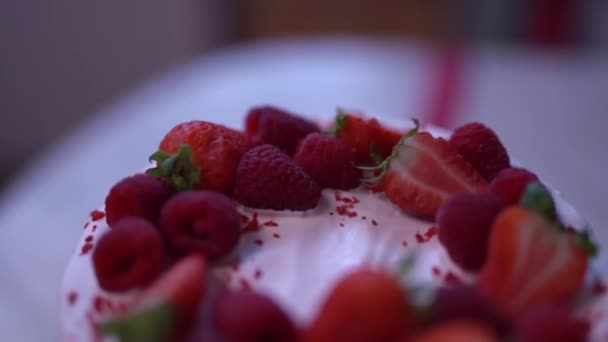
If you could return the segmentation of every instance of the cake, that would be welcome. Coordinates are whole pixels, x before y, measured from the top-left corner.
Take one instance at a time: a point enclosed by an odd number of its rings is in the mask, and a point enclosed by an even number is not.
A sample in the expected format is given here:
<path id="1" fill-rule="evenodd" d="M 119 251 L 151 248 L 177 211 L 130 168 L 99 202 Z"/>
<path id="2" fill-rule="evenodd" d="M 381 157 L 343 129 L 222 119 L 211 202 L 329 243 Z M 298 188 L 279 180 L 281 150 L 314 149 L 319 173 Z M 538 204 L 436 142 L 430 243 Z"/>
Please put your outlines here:
<path id="1" fill-rule="evenodd" d="M 499 247 L 477 248 L 493 238 L 480 238 L 485 242 L 463 247 L 464 240 L 444 232 L 452 225 L 448 201 L 458 208 L 454 195 L 462 192 L 485 193 L 495 177 L 512 164 L 497 137 L 483 125 L 473 124 L 456 131 L 464 137 L 450 140 L 451 133 L 431 125 L 419 130 L 417 121 L 388 125 L 339 112 L 335 123 L 321 134 L 317 125 L 275 107 L 256 107 L 247 114 L 244 133 L 221 126 L 200 121 L 178 125 L 161 141 L 159 152 L 151 156 L 152 164 L 144 169 L 150 178 L 162 179 L 168 186 L 147 197 L 146 208 L 135 209 L 115 200 L 92 212 L 65 272 L 61 294 L 61 323 L 66 341 L 96 341 L 103 335 L 102 326 L 125 321 L 142 310 L 142 293 L 155 292 L 164 277 L 195 254 L 204 256 L 205 274 L 201 279 L 200 296 L 190 295 L 197 308 L 186 329 L 179 323 L 179 338 L 194 341 L 231 339 L 235 336 L 222 336 L 232 321 L 218 326 L 218 302 L 230 302 L 230 298 L 218 300 L 224 294 L 256 293 L 270 303 L 255 304 L 257 299 L 233 297 L 232 301 L 253 303 L 251 307 L 273 307 L 275 311 L 262 311 L 275 321 L 289 320 L 289 338 L 268 340 L 289 340 L 322 341 L 324 336 L 341 336 L 339 340 L 364 340 L 365 330 L 355 338 L 325 332 L 333 329 L 319 326 L 320 317 L 338 290 L 347 293 L 343 285 L 350 275 L 352 283 L 361 283 L 356 273 L 377 272 L 397 279 L 411 308 L 433 308 L 442 289 L 477 289 L 469 284 L 497 282 L 499 267 L 490 268 L 488 258 L 497 258 Z M 457 319 L 425 320 L 410 312 L 399 321 L 403 330 L 399 336 L 376 334 L 386 340 L 431 340 L 440 337 L 476 336 L 490 341 L 506 336 L 516 336 L 522 340 L 547 329 L 547 320 L 566 322 L 573 334 L 594 341 L 608 340 L 608 320 L 602 310 L 608 302 L 600 272 L 586 256 L 580 267 L 566 265 L 579 279 L 576 291 L 567 291 L 566 306 L 560 292 L 559 312 L 532 315 L 532 328 L 518 321 L 530 311 L 527 306 L 503 308 L 504 298 L 489 285 L 484 287 L 506 327 L 500 328 L 455 309 Z M 218 248 L 184 243 L 176 237 L 180 232 L 163 230 L 163 248 L 168 251 L 160 256 L 149 248 L 146 252 L 146 271 L 156 274 L 139 278 L 144 285 L 130 286 L 129 281 L 103 281 L 101 267 L 106 247 L 97 248 L 103 237 L 130 225 L 162 226 L 179 219 L 166 218 L 170 201 L 191 192 L 213 192 L 206 199 L 215 203 L 218 195 L 230 201 L 238 214 L 238 223 L 231 216 L 218 219 L 224 228 L 238 225 L 236 241 L 222 235 Z M 525 190 L 539 184 L 540 190 L 531 194 L 549 194 L 555 209 L 542 205 L 537 213 L 555 215 L 555 226 L 564 227 L 564 241 L 579 241 L 593 248 L 586 230 L 586 223 L 558 192 L 530 179 Z M 501 202 L 496 212 L 472 222 L 487 231 L 500 223 L 505 226 L 521 213 L 506 213 L 508 206 Z M 236 180 L 199 165 L 205 165 L 196 146 L 188 146 L 194 141 L 207 148 L 208 155 L 223 153 L 229 157 L 214 160 L 214 164 L 230 170 Z M 408 149 L 430 149 L 438 159 L 423 162 L 406 158 Z M 471 196 L 471 201 L 482 203 L 485 213 L 492 213 L 492 199 Z M 434 140 L 409 140 L 424 130 L 430 139 L 445 138 L 437 149 Z M 206 131 L 203 143 L 189 135 L 191 130 Z M 517 282 L 535 283 L 540 276 L 527 274 Z M 412 191 L 412 178 L 394 176 L 403 172 L 417 181 L 416 191 Z M 118 184 L 109 193 L 108 197 L 119 198 Z M 274 171 L 295 172 L 284 180 Z M 216 239 L 215 231 L 205 231 L 204 239 Z M 328 174 L 319 166 L 318 158 L 333 171 Z M 487 146 L 484 153 L 471 148 L 474 144 Z M 446 169 L 457 171 L 455 178 L 446 177 Z M 161 269 L 153 273 L 150 265 L 159 263 Z M 143 217 L 137 222 L 128 219 L 131 214 Z M 434 196 L 425 192 L 432 182 Z M 297 190 L 293 194 L 286 184 L 293 184 Z M 350 153 L 332 154 L 344 150 L 345 145 Z M 489 224 L 476 224 L 481 220 L 491 220 Z M 340 141 L 340 148 L 334 147 L 334 140 Z M 343 155 L 349 155 L 348 164 L 343 161 Z M 251 308 L 239 310 L 244 316 Z M 259 161 L 269 154 L 273 159 Z M 403 178 L 408 191 L 402 191 Z M 531 254 L 531 260 L 544 257 Z M 468 203 L 465 195 L 460 202 Z"/>

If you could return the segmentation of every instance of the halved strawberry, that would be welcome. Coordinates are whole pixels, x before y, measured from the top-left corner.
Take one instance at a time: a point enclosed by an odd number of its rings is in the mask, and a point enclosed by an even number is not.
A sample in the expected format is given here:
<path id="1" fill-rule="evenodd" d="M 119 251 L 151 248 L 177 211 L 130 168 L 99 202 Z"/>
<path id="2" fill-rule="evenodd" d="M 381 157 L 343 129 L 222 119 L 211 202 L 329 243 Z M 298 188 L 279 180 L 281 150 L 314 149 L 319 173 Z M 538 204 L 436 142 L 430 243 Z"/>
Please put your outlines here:
<path id="1" fill-rule="evenodd" d="M 547 209 L 551 207 L 546 200 L 547 193 L 544 200 L 540 200 L 537 208 L 531 208 L 532 204 L 527 198 L 521 202 L 530 208 L 511 207 L 504 210 L 499 214 L 494 223 L 488 246 L 488 258 L 480 273 L 478 283 L 480 290 L 512 317 L 516 317 L 539 304 L 564 301 L 574 296 L 583 283 L 588 266 L 589 254 L 594 253 L 594 248 L 586 235 L 578 235 L 568 232 L 555 220 Z M 535 191 L 540 188 L 529 188 Z M 539 194 L 531 194 L 531 198 Z"/>
<path id="2" fill-rule="evenodd" d="M 193 254 L 180 260 L 155 282 L 137 297 L 129 311 L 123 316 L 107 322 L 103 326 L 103 333 L 109 335 L 118 335 L 121 342 L 138 341 L 165 341 L 185 334 L 196 316 L 201 300 L 206 292 L 207 274 L 208 270 L 206 260 L 201 255 Z"/>
<path id="3" fill-rule="evenodd" d="M 399 141 L 402 135 L 401 133 L 384 127 L 374 118 L 370 119 L 366 119 L 339 111 L 336 117 L 336 122 L 334 127 L 329 133 L 334 134 L 338 140 L 342 141 L 345 145 L 349 146 L 356 156 L 356 163 L 363 165 L 368 165 L 377 163 L 390 155 L 393 148 Z"/>
<path id="4" fill-rule="evenodd" d="M 404 210 L 416 215 L 426 217 L 433 217 L 441 205 L 454 194 L 465 192 L 475 193 L 484 191 L 487 187 L 486 181 L 442 138 L 436 138 L 426 132 L 418 132 L 419 126 L 418 121 L 414 119 L 415 127 L 408 132 L 394 148 L 392 154 L 377 167 L 382 172 L 379 176 L 366 180 L 366 184 L 373 185 L 381 183 L 388 198 Z"/>

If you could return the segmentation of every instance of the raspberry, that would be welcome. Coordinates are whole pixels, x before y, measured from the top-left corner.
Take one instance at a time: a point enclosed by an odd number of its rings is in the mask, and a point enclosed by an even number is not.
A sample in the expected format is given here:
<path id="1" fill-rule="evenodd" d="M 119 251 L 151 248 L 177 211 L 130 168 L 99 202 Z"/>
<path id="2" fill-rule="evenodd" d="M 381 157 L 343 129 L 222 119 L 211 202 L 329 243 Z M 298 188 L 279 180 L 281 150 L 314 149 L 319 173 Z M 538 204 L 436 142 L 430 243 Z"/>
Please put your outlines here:
<path id="1" fill-rule="evenodd" d="M 348 190 L 358 186 L 361 178 L 361 172 L 353 166 L 355 156 L 351 149 L 343 143 L 335 138 L 318 133 L 311 133 L 301 142 L 293 158 L 294 162 L 304 169 L 322 188 L 331 188 L 344 190 Z"/>
<path id="2" fill-rule="evenodd" d="M 284 311 L 268 297 L 249 291 L 224 291 L 217 296 L 214 303 L 212 317 L 215 328 L 227 341 L 294 341 L 296 337 L 296 330 L 293 323 Z"/>
<path id="3" fill-rule="evenodd" d="M 171 247 L 180 254 L 188 254 L 193 251 L 207 256 L 212 261 L 228 254 L 237 244 L 240 237 L 241 217 L 233 201 L 218 192 L 204 191 L 189 191 L 180 193 L 169 200 L 161 210 L 161 228 L 168 240 Z"/>
<path id="4" fill-rule="evenodd" d="M 104 234 L 97 243 L 92 255 L 95 274 L 102 289 L 113 292 L 120 292 L 145 286 L 152 282 L 162 272 L 165 261 L 165 249 L 164 242 L 160 233 L 156 227 L 144 219 L 131 217 L 123 219 L 113 225 L 113 229 Z"/>
<path id="5" fill-rule="evenodd" d="M 510 162 L 508 154 L 505 148 L 492 130 L 480 123 L 469 123 L 455 130 L 449 142 L 465 160 L 471 164 L 487 181 L 491 181 L 501 170 L 510 167 Z"/>
<path id="6" fill-rule="evenodd" d="M 321 195 L 319 187 L 309 175 L 297 165 L 285 154 L 276 147 L 271 145 L 260 145 L 245 153 L 238 166 L 236 183 L 233 196 L 237 201 L 246 206 L 254 208 L 284 210 L 282 209 L 305 210 L 316 207 Z"/>
<path id="7" fill-rule="evenodd" d="M 587 341 L 587 336 L 590 328 L 588 322 L 572 317 L 571 314 L 564 309 L 556 305 L 551 304 L 547 304 L 542 306 L 535 308 L 526 313 L 516 324 L 516 331 L 517 341 L 525 342 L 540 341 L 557 341 L 582 342 Z"/>
<path id="8" fill-rule="evenodd" d="M 505 337 L 509 335 L 510 331 L 510 323 L 509 319 L 481 294 L 476 287 L 465 285 L 459 285 L 452 287 L 442 287 L 437 292 L 432 305 L 431 322 L 436 323 L 455 320 L 472 320 L 483 324 L 490 328 L 499 336 Z"/>
<path id="9" fill-rule="evenodd" d="M 487 251 L 487 245 L 494 219 L 502 208 L 502 202 L 497 196 L 491 193 L 474 194 L 470 193 L 462 193 L 454 196 L 441 206 L 437 215 L 437 222 L 439 239 L 454 262 L 467 271 L 479 271 L 485 262 Z"/>
<path id="10" fill-rule="evenodd" d="M 162 206 L 174 192 L 168 184 L 161 180 L 145 174 L 139 174 L 125 178 L 114 185 L 111 189 L 105 201 L 105 209 L 108 223 L 111 227 L 120 220 L 126 217 L 138 217 L 146 219 L 154 223 L 158 223 L 158 219 L 160 215 L 160 210 Z"/>
<path id="11" fill-rule="evenodd" d="M 500 197 L 506 206 L 518 204 L 525 189 L 528 184 L 539 180 L 537 176 L 526 169 L 518 168 L 509 168 L 501 171 L 490 184 L 489 191 Z"/>
<path id="12" fill-rule="evenodd" d="M 269 106 L 252 108 L 247 115 L 245 133 L 249 138 L 251 143 L 256 145 L 265 144 L 270 144 L 276 146 L 289 155 L 293 155 L 299 141 L 311 132 L 319 132 L 319 127 L 313 123 L 280 109 Z"/>

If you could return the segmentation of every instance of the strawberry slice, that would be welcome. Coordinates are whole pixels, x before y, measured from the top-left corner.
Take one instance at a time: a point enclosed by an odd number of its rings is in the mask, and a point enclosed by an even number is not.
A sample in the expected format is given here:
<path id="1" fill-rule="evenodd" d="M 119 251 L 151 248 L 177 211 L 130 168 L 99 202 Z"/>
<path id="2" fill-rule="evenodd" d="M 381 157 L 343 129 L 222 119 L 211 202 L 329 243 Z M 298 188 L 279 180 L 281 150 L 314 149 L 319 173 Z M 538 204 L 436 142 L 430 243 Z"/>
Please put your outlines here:
<path id="1" fill-rule="evenodd" d="M 585 234 L 579 235 L 567 232 L 553 217 L 546 200 L 539 199 L 537 208 L 531 208 L 528 195 L 524 194 L 523 204 L 529 207 L 511 207 L 502 211 L 495 220 L 489 242 L 488 258 L 480 273 L 478 281 L 480 289 L 484 293 L 513 318 L 540 304 L 565 301 L 575 295 L 583 283 L 588 266 L 589 255 L 594 253 L 595 248 Z M 528 189 L 541 189 L 532 185 Z M 544 197 L 550 196 L 547 191 Z"/>
<path id="2" fill-rule="evenodd" d="M 375 185 L 381 183 L 388 198 L 394 203 L 403 209 L 415 215 L 433 218 L 440 206 L 449 198 L 457 193 L 468 192 L 472 193 L 484 191 L 487 187 L 486 181 L 442 138 L 436 138 L 426 132 L 418 132 L 419 126 L 418 120 L 414 120 L 415 127 L 405 134 L 394 148 L 392 154 L 377 167 L 372 169 L 381 171 L 380 175 L 365 181 L 368 185 Z"/>
<path id="3" fill-rule="evenodd" d="M 117 335 L 122 342 L 137 341 L 164 341 L 181 335 L 187 331 L 196 316 L 201 300 L 206 292 L 207 274 L 208 270 L 206 260 L 201 255 L 193 254 L 180 260 L 160 278 L 137 297 L 129 311 L 123 316 L 106 322 L 103 326 L 103 333 L 109 335 Z"/>

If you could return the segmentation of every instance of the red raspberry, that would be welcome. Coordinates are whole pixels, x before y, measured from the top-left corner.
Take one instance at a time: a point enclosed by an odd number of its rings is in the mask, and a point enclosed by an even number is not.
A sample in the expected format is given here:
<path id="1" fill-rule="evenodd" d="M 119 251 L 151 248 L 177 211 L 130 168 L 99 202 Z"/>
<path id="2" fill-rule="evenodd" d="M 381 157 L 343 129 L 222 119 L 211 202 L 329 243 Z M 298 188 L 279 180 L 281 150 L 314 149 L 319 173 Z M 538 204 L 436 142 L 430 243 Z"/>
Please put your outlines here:
<path id="1" fill-rule="evenodd" d="M 507 337 L 510 332 L 510 320 L 479 292 L 478 288 L 468 285 L 459 285 L 452 287 L 442 287 L 437 292 L 432 305 L 431 322 L 436 323 L 455 320 L 472 320 L 484 324 L 495 332 L 498 336 Z"/>
<path id="2" fill-rule="evenodd" d="M 502 201 L 495 195 L 491 193 L 461 193 L 454 196 L 441 206 L 437 215 L 438 236 L 440 241 L 446 249 L 452 260 L 459 266 L 468 271 L 479 271 L 486 260 L 487 245 L 494 219 L 502 208 Z"/>
<path id="3" fill-rule="evenodd" d="M 450 143 L 464 159 L 488 181 L 490 181 L 503 169 L 510 167 L 510 162 L 508 154 L 505 148 L 492 130 L 480 123 L 469 123 L 457 129 L 450 138 Z"/>
<path id="4" fill-rule="evenodd" d="M 270 144 L 278 147 L 287 154 L 292 155 L 297 147 L 298 142 L 311 132 L 319 132 L 319 127 L 315 124 L 285 111 L 271 106 L 255 107 L 250 110 L 246 118 L 246 124 L 245 133 L 249 138 L 251 143 L 256 145 L 265 144 Z"/>
<path id="5" fill-rule="evenodd" d="M 501 198 L 506 206 L 518 204 L 525 189 L 528 184 L 539 180 L 537 176 L 526 169 L 518 168 L 509 168 L 501 171 L 490 184 L 489 189 L 490 192 L 494 193 Z"/>
<path id="6" fill-rule="evenodd" d="M 164 242 L 160 233 L 156 227 L 144 219 L 131 217 L 121 220 L 113 226 L 113 229 L 104 234 L 97 243 L 92 255 L 95 274 L 101 288 L 108 291 L 117 292 L 125 291 L 146 286 L 154 280 L 162 272 L 165 262 L 165 249 Z"/>
<path id="7" fill-rule="evenodd" d="M 271 145 L 260 145 L 245 153 L 238 166 L 236 183 L 233 196 L 237 201 L 246 206 L 256 208 L 281 210 L 285 209 L 298 210 L 306 210 L 316 207 L 321 195 L 319 187 L 309 175 L 297 165 L 285 154 L 276 147 Z"/>
<path id="8" fill-rule="evenodd" d="M 105 209 L 108 223 L 111 227 L 120 220 L 126 217 L 140 217 L 148 220 L 154 223 L 158 223 L 158 219 L 160 215 L 160 210 L 162 206 L 174 192 L 168 184 L 161 180 L 145 174 L 138 174 L 127 178 L 120 181 L 113 186 L 105 200 Z"/>
<path id="9" fill-rule="evenodd" d="M 249 291 L 226 291 L 219 294 L 215 299 L 212 316 L 213 322 L 216 329 L 228 341 L 277 341 L 287 342 L 296 340 L 296 329 L 293 323 L 285 312 L 279 306 L 266 296 Z"/>
<path id="10" fill-rule="evenodd" d="M 361 172 L 353 166 L 355 155 L 348 146 L 335 138 L 319 133 L 311 133 L 301 142 L 293 158 L 294 162 L 304 169 L 322 188 L 331 188 L 344 190 L 348 190 L 356 187 L 360 184 Z"/>
<path id="11" fill-rule="evenodd" d="M 531 310 L 524 315 L 516 324 L 516 333 L 517 341 L 525 342 L 540 341 L 557 341 L 580 342 L 587 341 L 587 337 L 590 327 L 588 322 L 572 317 L 570 313 L 557 305 L 547 304 Z"/>
<path id="12" fill-rule="evenodd" d="M 241 217 L 233 201 L 219 193 L 208 191 L 187 191 L 179 194 L 170 199 L 161 210 L 161 229 L 165 234 L 171 247 L 180 254 L 188 254 L 193 251 L 207 256 L 212 261 L 228 254 L 237 244 L 240 237 Z"/>

